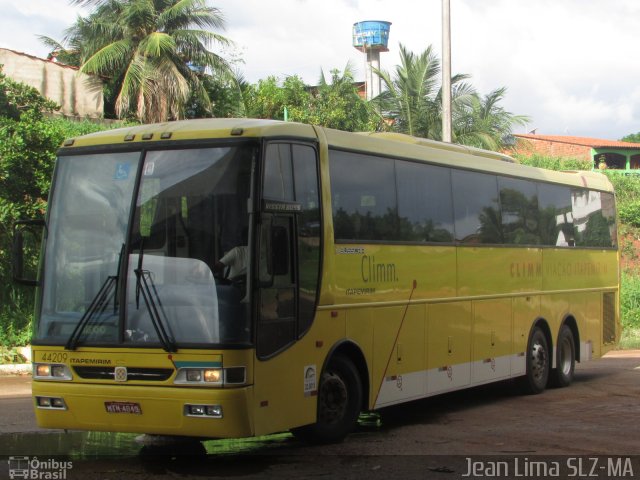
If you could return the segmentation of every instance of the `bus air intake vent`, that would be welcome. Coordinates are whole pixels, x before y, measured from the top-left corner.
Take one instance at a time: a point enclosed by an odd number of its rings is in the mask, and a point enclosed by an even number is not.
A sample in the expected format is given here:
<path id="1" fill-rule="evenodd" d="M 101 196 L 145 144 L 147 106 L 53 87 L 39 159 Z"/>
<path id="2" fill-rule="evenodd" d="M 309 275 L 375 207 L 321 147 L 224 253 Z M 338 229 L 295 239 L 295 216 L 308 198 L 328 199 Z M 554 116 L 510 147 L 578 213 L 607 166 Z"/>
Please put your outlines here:
<path id="1" fill-rule="evenodd" d="M 603 343 L 605 344 L 614 343 L 616 339 L 615 304 L 615 293 L 603 293 Z"/>
<path id="2" fill-rule="evenodd" d="M 127 381 L 164 381 L 170 378 L 174 371 L 173 369 L 155 368 L 143 368 L 131 367 L 127 369 Z M 114 380 L 115 376 L 115 368 L 113 367 L 73 366 L 76 374 L 83 379 L 104 380 Z"/>

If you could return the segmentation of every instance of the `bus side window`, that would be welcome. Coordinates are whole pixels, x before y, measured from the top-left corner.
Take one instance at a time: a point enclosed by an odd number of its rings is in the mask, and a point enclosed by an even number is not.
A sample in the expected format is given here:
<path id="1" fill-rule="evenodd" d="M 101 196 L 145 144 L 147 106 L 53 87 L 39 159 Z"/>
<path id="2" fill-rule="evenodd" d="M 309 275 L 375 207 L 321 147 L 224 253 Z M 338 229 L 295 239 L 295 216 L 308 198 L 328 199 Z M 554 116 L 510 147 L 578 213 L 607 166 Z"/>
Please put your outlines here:
<path id="1" fill-rule="evenodd" d="M 293 156 L 295 199 L 302 207 L 301 213 L 297 216 L 298 294 L 299 303 L 298 308 L 298 339 L 310 328 L 314 318 L 317 298 L 320 269 L 321 233 L 320 198 L 319 194 L 317 158 L 315 149 L 309 146 L 301 145 L 292 145 Z"/>

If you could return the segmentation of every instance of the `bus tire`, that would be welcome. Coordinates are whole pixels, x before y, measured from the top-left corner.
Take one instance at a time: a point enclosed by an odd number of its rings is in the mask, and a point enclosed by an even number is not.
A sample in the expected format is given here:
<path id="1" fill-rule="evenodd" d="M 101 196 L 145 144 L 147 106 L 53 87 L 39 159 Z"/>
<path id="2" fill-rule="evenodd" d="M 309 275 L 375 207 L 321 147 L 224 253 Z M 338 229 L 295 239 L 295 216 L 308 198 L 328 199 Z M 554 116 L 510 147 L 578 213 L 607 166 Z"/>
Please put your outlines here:
<path id="1" fill-rule="evenodd" d="M 560 330 L 557 341 L 556 367 L 551 374 L 551 385 L 555 387 L 568 387 L 572 382 L 575 369 L 575 346 L 573 332 L 565 323 Z"/>
<path id="2" fill-rule="evenodd" d="M 544 391 L 548 382 L 550 369 L 550 359 L 547 339 L 542 329 L 536 326 L 532 331 L 528 342 L 526 362 L 526 373 L 522 380 L 522 385 L 523 389 L 526 394 L 539 394 Z"/>
<path id="3" fill-rule="evenodd" d="M 357 369 L 351 360 L 344 355 L 336 354 L 329 362 L 322 374 L 318 390 L 317 409 L 317 423 L 293 429 L 292 433 L 298 438 L 310 443 L 322 444 L 342 441 L 355 427 L 360 413 L 363 399 L 363 393 L 362 382 Z"/>

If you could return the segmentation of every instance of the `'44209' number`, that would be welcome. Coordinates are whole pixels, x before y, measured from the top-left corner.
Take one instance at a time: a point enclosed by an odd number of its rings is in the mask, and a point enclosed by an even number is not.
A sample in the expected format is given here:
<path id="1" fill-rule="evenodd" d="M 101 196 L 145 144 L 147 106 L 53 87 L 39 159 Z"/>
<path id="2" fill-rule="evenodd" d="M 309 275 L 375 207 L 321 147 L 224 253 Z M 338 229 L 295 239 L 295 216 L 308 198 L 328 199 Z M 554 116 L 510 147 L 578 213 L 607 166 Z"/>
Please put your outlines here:
<path id="1" fill-rule="evenodd" d="M 67 361 L 68 354 L 63 352 L 44 352 L 41 359 L 43 362 L 58 363 L 62 363 Z"/>

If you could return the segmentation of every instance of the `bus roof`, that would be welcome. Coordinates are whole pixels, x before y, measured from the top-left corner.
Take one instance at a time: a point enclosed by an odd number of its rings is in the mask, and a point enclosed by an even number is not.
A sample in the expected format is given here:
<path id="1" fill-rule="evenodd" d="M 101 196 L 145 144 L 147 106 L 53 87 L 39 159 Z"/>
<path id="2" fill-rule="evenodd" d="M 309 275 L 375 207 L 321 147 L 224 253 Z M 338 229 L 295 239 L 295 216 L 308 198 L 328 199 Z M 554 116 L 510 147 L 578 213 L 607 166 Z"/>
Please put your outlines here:
<path id="1" fill-rule="evenodd" d="M 188 120 L 133 126 L 103 131 L 71 139 L 65 141 L 61 153 L 80 147 L 93 147 L 118 144 L 197 140 L 237 137 L 238 138 L 289 137 L 313 140 L 324 137 L 330 147 L 366 152 L 379 155 L 410 159 L 445 166 L 455 166 L 460 168 L 583 187 L 612 192 L 613 188 L 606 175 L 595 172 L 586 171 L 560 172 L 520 165 L 507 155 L 470 147 L 414 137 L 407 135 L 389 132 L 377 133 L 372 132 L 352 133 L 298 123 L 259 119 L 212 119 Z"/>
<path id="2" fill-rule="evenodd" d="M 313 139 L 317 138 L 314 127 L 300 123 L 258 119 L 211 118 L 205 119 L 186 120 L 152 124 L 137 125 L 102 131 L 74 138 L 64 142 L 63 147 L 82 147 L 121 144 L 136 142 L 152 143 L 166 141 L 202 140 L 234 137 L 254 138 L 279 136 L 284 137 L 299 137 Z"/>

